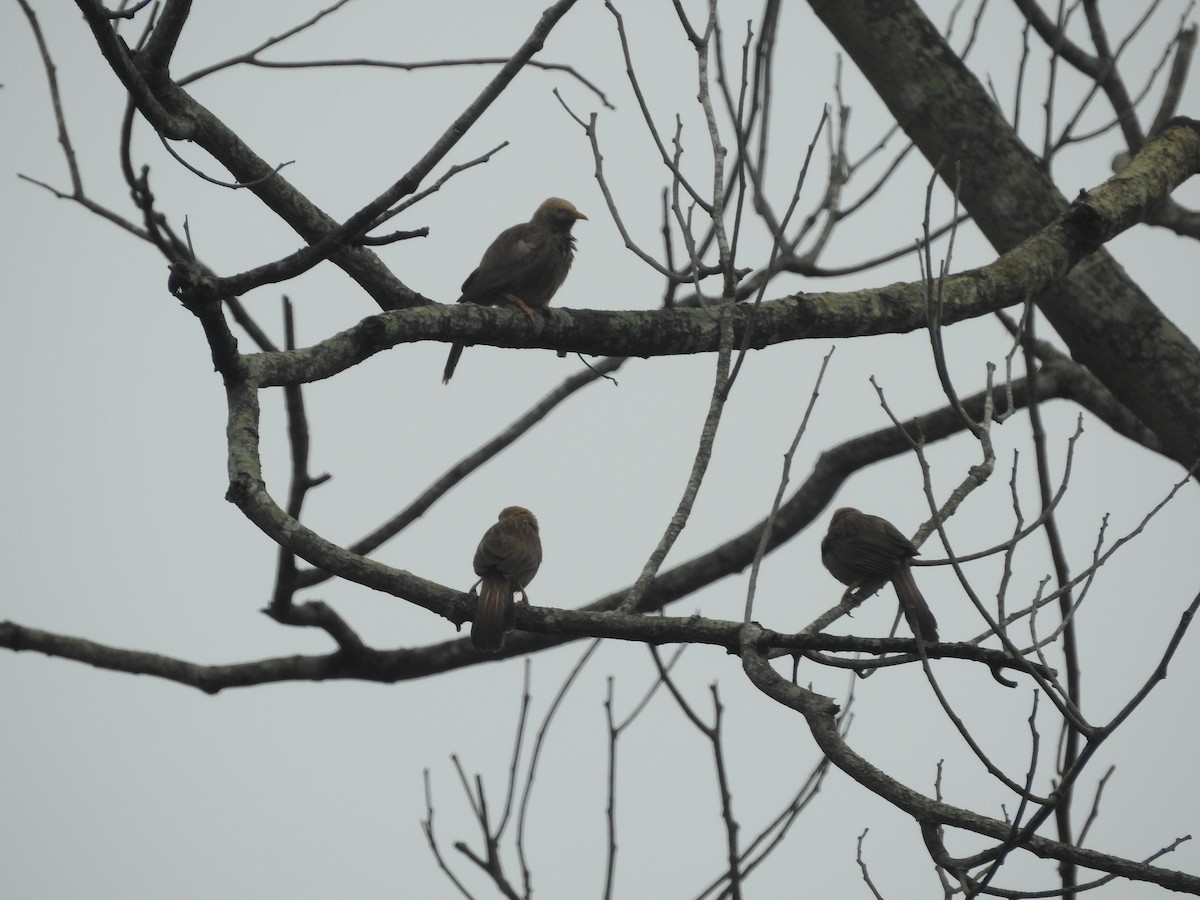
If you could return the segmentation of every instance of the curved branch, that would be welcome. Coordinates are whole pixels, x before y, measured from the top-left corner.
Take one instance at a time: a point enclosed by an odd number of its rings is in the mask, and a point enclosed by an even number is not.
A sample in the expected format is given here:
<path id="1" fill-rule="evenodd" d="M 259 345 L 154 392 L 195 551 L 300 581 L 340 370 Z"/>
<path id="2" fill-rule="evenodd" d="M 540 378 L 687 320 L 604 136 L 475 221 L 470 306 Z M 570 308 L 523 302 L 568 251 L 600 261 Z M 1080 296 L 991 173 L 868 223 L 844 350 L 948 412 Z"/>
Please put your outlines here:
<path id="1" fill-rule="evenodd" d="M 833 763 L 862 786 L 915 819 L 924 826 L 950 826 L 1005 842 L 1013 837 L 1012 825 L 922 795 L 878 769 L 848 746 L 837 725 L 837 706 L 831 699 L 792 684 L 772 668 L 760 644 L 764 633 L 760 626 L 751 623 L 744 628 L 740 650 L 744 671 L 755 687 L 780 704 L 797 711 L 803 716 L 818 747 Z M 1061 843 L 1035 835 L 1025 835 L 1018 846 L 1040 857 L 1069 862 L 1088 868 L 1193 894 L 1200 893 L 1200 877 Z"/>
<path id="2" fill-rule="evenodd" d="M 34 650 L 112 670 L 154 675 L 209 691 L 280 681 L 344 678 L 390 682 L 423 677 L 479 663 L 481 657 L 464 638 L 418 648 L 386 651 L 367 650 L 351 659 L 346 652 L 329 657 L 291 657 L 223 666 L 202 666 L 150 653 L 120 649 L 0 622 L 0 646 L 15 650 Z M 660 643 L 681 640 L 736 648 L 738 623 L 720 623 L 697 618 L 670 619 L 612 615 L 628 590 L 622 588 L 576 611 L 521 606 L 516 619 L 522 631 L 510 635 L 501 656 L 516 656 L 558 646 L 586 635 Z M 274 507 L 259 481 L 250 517 L 283 546 L 339 576 L 419 604 L 458 624 L 468 619 L 475 606 L 467 596 L 373 561 L 328 543 Z M 777 549 L 803 530 L 830 502 L 848 476 L 870 464 L 908 452 L 911 447 L 901 431 L 888 427 L 832 447 L 820 456 L 808 478 L 777 511 L 766 551 Z M 764 521 L 703 554 L 658 575 L 640 604 L 640 612 L 658 610 L 750 565 L 763 540 Z M 870 655 L 913 650 L 912 640 L 849 638 L 820 634 L 776 635 L 776 644 L 782 648 L 857 651 Z M 1040 401 L 1075 393 L 1086 401 L 1088 381 L 1073 377 L 1074 364 L 1059 360 L 1045 366 L 1039 373 Z M 960 432 L 963 426 L 957 412 L 946 408 L 904 423 L 904 431 L 922 430 L 927 445 Z M 992 665 L 1018 665 L 1011 656 L 966 644 L 927 645 L 927 656 L 973 659 Z M 231 417 L 230 431 L 257 428 L 256 413 Z M 1012 384 L 1013 403 L 1020 408 L 1027 402 L 1024 379 Z M 963 401 L 970 415 L 978 415 L 986 399 L 980 393 Z M 258 461 L 253 458 L 244 480 L 254 482 Z M 1004 388 L 994 388 L 992 403 L 1004 403 Z M 256 395 L 242 387 L 251 403 Z"/>

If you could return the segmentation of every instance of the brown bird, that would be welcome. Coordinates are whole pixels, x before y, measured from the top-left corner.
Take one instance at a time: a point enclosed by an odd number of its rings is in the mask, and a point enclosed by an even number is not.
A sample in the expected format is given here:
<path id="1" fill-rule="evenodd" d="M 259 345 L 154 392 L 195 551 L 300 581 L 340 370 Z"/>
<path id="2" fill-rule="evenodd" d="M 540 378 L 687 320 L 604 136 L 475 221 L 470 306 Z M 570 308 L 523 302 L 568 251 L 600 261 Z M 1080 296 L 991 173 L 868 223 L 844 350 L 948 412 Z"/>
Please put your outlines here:
<path id="1" fill-rule="evenodd" d="M 532 308 L 544 309 L 562 284 L 572 264 L 575 242 L 571 230 L 575 221 L 588 218 L 565 199 L 551 197 L 541 204 L 528 222 L 513 226 L 501 232 L 484 253 L 478 266 L 463 282 L 459 303 L 471 302 L 483 305 L 511 304 L 532 318 Z M 465 345 L 456 341 L 451 348 L 443 374 L 443 383 L 449 383 Z"/>
<path id="2" fill-rule="evenodd" d="M 898 529 L 885 519 L 850 508 L 840 508 L 833 513 L 827 533 L 821 543 L 822 562 L 831 574 L 840 582 L 848 586 L 846 594 L 858 588 L 861 597 L 871 596 L 890 580 L 896 589 L 900 604 L 914 634 L 927 641 L 938 641 L 938 633 L 936 620 L 912 577 L 910 560 L 919 551 Z"/>
<path id="3" fill-rule="evenodd" d="M 471 641 L 478 650 L 495 653 L 501 649 L 506 632 L 513 629 L 515 622 L 514 593 L 521 592 L 521 604 L 529 604 L 525 588 L 537 573 L 542 559 L 542 550 L 537 519 L 528 509 L 511 505 L 500 511 L 497 522 L 486 531 L 475 552 L 473 567 L 479 579 L 468 592 L 474 597 L 477 587 L 482 586 L 471 629 Z"/>

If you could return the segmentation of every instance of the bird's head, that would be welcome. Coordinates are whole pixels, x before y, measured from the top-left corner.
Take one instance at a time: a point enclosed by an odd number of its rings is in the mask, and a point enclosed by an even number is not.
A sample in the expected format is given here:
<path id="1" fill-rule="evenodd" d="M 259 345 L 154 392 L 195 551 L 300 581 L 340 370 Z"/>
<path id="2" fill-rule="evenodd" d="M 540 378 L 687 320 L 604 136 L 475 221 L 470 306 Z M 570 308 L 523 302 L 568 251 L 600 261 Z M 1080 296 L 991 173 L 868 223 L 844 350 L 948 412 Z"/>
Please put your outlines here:
<path id="1" fill-rule="evenodd" d="M 848 518 L 862 515 L 858 509 L 849 507 L 843 507 L 836 510 L 831 517 L 830 522 L 831 525 L 836 524 Z"/>
<path id="2" fill-rule="evenodd" d="M 537 520 L 533 513 L 525 508 L 517 506 L 509 506 L 501 510 L 498 517 L 498 521 L 510 521 L 524 524 L 530 526 L 536 530 L 538 526 Z"/>
<path id="3" fill-rule="evenodd" d="M 561 231 L 570 231 L 574 223 L 578 220 L 586 220 L 588 217 L 582 213 L 570 202 L 561 198 L 551 197 L 543 202 L 536 211 L 531 221 L 538 224 L 542 224 Z"/>

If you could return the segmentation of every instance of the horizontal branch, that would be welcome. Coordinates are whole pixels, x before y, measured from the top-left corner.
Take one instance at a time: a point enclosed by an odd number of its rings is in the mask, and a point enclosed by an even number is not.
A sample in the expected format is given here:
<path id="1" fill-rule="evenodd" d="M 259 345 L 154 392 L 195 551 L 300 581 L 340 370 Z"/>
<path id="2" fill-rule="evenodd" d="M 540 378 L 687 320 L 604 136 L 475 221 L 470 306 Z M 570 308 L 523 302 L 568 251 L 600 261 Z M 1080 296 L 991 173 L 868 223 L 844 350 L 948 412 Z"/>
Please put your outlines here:
<path id="1" fill-rule="evenodd" d="M 454 341 L 512 348 L 540 348 L 607 356 L 652 356 L 714 352 L 718 347 L 720 307 L 640 311 L 552 310 L 532 319 L 508 309 L 462 304 L 440 304 L 382 313 L 307 349 L 257 354 L 246 358 L 252 380 L 262 386 L 305 383 L 331 377 L 375 354 L 401 344 L 429 340 Z M 947 325 L 1012 306 L 1049 289 L 1096 249 L 1153 213 L 1175 187 L 1200 168 L 1200 132 L 1190 123 L 1179 123 L 1148 143 L 1128 167 L 1091 192 L 1083 192 L 1057 220 L 990 264 L 946 278 L 943 323 Z M 739 305 L 734 316 L 735 342 L 740 347 L 753 320 L 749 346 L 757 349 L 794 340 L 912 332 L 927 327 L 926 286 L 921 280 L 854 292 L 800 294 L 752 305 Z"/>
<path id="2" fill-rule="evenodd" d="M 3 620 L 0 624 L 0 646 L 17 652 L 30 651 L 87 664 L 100 669 L 157 677 L 214 694 L 226 689 L 292 681 L 359 680 L 392 684 L 444 672 L 449 657 L 461 664 L 484 658 L 466 638 L 432 648 L 382 650 L 363 647 L 319 655 L 292 655 L 231 664 L 203 665 L 156 653 L 115 647 L 76 637 L 56 634 Z M 520 607 L 516 624 L 526 632 L 513 633 L 506 643 L 531 639 L 533 631 L 569 637 L 594 636 L 652 644 L 683 643 L 715 645 L 736 653 L 744 623 L 691 617 L 656 617 L 562 610 L 546 607 Z M 764 644 L 788 649 L 876 656 L 889 653 L 917 654 L 914 639 L 876 638 L 819 634 L 780 634 L 761 630 Z M 951 658 L 977 662 L 992 668 L 1025 669 L 1034 664 L 1008 657 L 1004 652 L 963 643 L 925 644 L 928 658 Z M 464 599 L 458 606 L 464 616 L 473 604 Z"/>

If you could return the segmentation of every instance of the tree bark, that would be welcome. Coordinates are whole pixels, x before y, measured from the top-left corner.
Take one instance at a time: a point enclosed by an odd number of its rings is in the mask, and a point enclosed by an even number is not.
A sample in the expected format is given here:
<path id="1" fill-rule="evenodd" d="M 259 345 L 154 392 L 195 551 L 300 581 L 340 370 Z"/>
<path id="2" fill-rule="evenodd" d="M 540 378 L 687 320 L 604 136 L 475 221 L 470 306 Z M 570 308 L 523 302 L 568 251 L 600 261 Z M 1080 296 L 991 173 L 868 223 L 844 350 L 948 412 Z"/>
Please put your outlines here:
<path id="1" fill-rule="evenodd" d="M 1054 219 L 1067 205 L 1037 158 L 1025 147 L 981 85 L 912 0 L 809 0 L 810 6 L 863 73 L 904 130 L 949 185 L 997 251 L 1003 253 Z M 1038 306 L 1074 355 L 1160 439 L 1165 454 L 1188 468 L 1200 459 L 1200 350 L 1154 304 L 1105 250 L 1099 249 L 1062 282 L 1036 297 Z M 1186 143 L 1197 139 L 1193 122 L 1177 126 L 1178 152 L 1187 152 Z"/>

